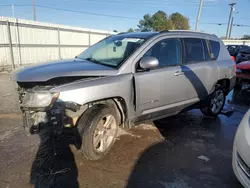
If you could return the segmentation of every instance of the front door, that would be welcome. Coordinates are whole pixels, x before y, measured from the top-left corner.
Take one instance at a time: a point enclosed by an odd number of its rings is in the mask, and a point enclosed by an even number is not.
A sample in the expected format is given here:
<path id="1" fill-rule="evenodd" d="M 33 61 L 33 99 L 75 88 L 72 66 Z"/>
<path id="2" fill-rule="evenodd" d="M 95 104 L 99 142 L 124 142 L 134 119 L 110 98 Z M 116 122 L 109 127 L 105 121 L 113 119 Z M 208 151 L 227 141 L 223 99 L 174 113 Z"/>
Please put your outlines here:
<path id="1" fill-rule="evenodd" d="M 152 116 L 160 116 L 160 112 L 167 113 L 172 113 L 180 110 L 184 108 L 185 101 L 187 97 L 186 93 L 186 89 L 187 80 L 181 68 L 181 40 L 174 38 L 169 38 L 158 41 L 143 55 L 145 56 L 152 56 L 158 59 L 160 65 L 156 68 L 148 71 L 141 71 L 139 66 L 134 76 L 135 78 L 135 84 L 136 106 L 137 116 L 149 114 L 148 118 L 155 118 Z"/>

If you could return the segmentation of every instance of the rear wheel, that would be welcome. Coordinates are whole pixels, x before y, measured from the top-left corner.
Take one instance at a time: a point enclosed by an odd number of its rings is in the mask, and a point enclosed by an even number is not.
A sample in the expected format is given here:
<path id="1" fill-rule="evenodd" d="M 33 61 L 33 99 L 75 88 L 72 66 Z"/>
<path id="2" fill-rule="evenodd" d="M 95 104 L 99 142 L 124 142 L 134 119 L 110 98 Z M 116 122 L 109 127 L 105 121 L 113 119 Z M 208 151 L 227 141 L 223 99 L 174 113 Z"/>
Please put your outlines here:
<path id="1" fill-rule="evenodd" d="M 220 86 L 216 86 L 215 90 L 206 100 L 204 105 L 201 109 L 201 111 L 204 115 L 209 116 L 217 116 L 222 110 L 224 106 L 226 97 L 224 89 Z"/>
<path id="2" fill-rule="evenodd" d="M 113 145 L 115 141 L 117 135 L 118 127 L 118 120 L 117 116 L 116 111 L 113 107 L 107 105 L 99 104 L 91 107 L 86 111 L 80 119 L 78 124 L 78 128 L 79 132 L 82 137 L 82 142 L 81 151 L 83 155 L 87 158 L 91 160 L 98 160 L 102 158 L 106 155 Z"/>

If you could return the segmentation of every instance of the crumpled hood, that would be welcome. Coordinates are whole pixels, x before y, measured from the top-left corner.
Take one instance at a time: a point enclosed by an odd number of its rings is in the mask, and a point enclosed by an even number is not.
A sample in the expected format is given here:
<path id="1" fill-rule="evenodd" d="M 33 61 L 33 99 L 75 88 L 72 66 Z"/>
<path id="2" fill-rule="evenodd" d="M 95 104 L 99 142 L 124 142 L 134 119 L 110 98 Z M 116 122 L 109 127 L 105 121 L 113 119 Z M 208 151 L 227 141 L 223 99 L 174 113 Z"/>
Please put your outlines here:
<path id="1" fill-rule="evenodd" d="M 250 69 L 250 61 L 245 61 L 243 62 L 242 62 L 236 65 L 237 68 L 242 69 Z"/>
<path id="2" fill-rule="evenodd" d="M 42 82 L 47 81 L 54 78 L 61 77 L 83 76 L 103 76 L 116 75 L 118 74 L 118 70 L 110 67 L 99 64 L 93 63 L 85 60 L 77 59 L 72 59 L 68 60 L 61 60 L 53 62 L 34 65 L 19 69 L 13 72 L 12 76 L 13 80 L 17 81 L 18 82 Z"/>

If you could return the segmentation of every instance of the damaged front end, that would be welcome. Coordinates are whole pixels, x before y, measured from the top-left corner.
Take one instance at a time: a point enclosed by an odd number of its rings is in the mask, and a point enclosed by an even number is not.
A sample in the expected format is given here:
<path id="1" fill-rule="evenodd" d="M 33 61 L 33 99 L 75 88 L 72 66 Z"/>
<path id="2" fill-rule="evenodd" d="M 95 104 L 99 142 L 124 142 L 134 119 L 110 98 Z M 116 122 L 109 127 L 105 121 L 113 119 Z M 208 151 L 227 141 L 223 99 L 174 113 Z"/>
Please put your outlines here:
<path id="1" fill-rule="evenodd" d="M 63 127 L 75 127 L 78 117 L 85 111 L 87 107 L 78 105 L 74 103 L 70 102 L 65 102 L 58 100 L 60 93 L 53 93 L 49 91 L 56 86 L 41 86 L 37 85 L 33 87 L 28 87 L 26 83 L 26 85 L 18 83 L 19 87 L 18 87 L 20 106 L 20 108 L 23 113 L 23 122 L 24 128 L 32 134 L 38 133 L 45 127 L 50 126 L 55 134 L 61 134 Z"/>

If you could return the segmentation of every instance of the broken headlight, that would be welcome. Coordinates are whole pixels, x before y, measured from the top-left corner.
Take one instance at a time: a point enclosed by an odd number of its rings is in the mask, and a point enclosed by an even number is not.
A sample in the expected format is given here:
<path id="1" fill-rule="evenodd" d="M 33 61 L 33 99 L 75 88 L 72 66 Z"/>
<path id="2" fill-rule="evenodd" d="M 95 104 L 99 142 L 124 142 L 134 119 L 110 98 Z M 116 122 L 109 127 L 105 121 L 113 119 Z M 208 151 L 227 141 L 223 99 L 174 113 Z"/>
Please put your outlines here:
<path id="1" fill-rule="evenodd" d="M 50 106 L 55 102 L 59 95 L 59 93 L 51 93 L 48 91 L 35 91 L 33 92 L 27 92 L 24 96 L 22 100 L 22 102 L 21 106 L 24 107 L 33 107 L 42 108 Z"/>

